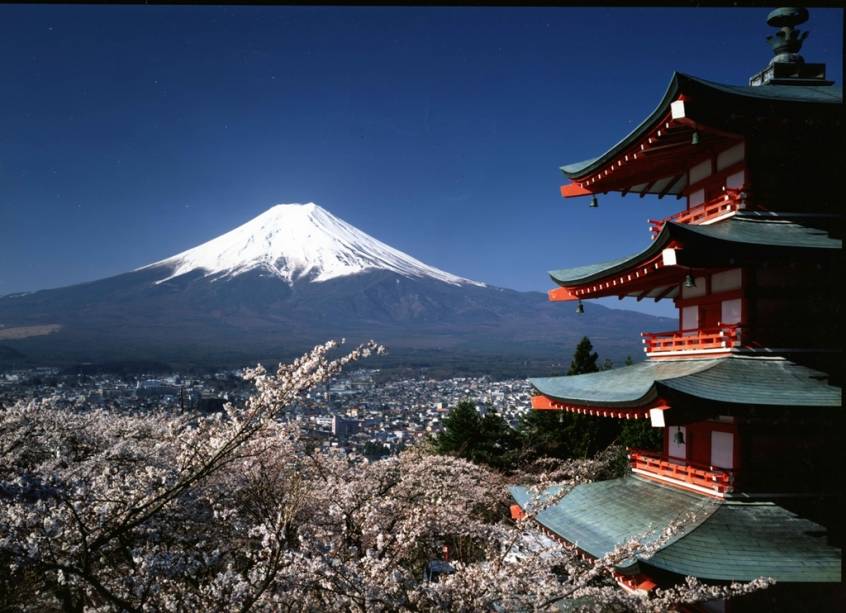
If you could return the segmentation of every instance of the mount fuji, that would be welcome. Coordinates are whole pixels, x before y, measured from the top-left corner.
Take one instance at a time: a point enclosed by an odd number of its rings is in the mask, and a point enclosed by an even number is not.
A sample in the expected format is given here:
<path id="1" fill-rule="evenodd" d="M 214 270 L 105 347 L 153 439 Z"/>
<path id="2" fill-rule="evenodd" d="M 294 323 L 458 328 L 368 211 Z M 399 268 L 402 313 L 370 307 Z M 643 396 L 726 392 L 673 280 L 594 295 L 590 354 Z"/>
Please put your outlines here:
<path id="1" fill-rule="evenodd" d="M 314 204 L 280 204 L 225 234 L 173 256 L 114 277 L 66 287 L 0 297 L 0 347 L 39 363 L 122 360 L 163 360 L 173 364 L 222 365 L 286 359 L 329 337 L 345 337 L 354 342 L 374 338 L 390 347 L 389 363 L 421 366 L 450 363 L 456 370 L 485 371 L 485 364 L 522 366 L 538 374 L 538 364 L 561 365 L 583 335 L 589 336 L 602 356 L 618 360 L 641 354 L 640 330 L 673 328 L 674 320 L 592 305 L 580 316 L 567 306 L 549 303 L 543 293 L 513 291 L 466 279 L 428 265 L 372 237 Z"/>
<path id="2" fill-rule="evenodd" d="M 290 285 L 303 280 L 318 282 L 375 270 L 389 271 L 408 278 L 432 279 L 453 285 L 484 285 L 434 268 L 366 234 L 313 203 L 303 204 L 280 204 L 233 230 L 201 245 L 166 259 L 138 269 L 161 268 L 170 270 L 169 276 L 156 282 L 161 283 L 199 269 L 205 271 L 205 276 L 232 277 L 253 270 L 260 270 L 273 275 Z"/>

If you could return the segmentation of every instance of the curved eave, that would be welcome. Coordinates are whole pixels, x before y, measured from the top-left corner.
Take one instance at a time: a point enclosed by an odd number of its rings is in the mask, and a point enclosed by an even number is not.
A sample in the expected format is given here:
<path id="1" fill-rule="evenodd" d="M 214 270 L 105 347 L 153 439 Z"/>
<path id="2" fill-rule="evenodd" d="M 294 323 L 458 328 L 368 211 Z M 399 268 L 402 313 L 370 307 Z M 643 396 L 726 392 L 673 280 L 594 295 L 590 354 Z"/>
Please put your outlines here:
<path id="1" fill-rule="evenodd" d="M 837 222 L 836 218 L 819 216 L 807 217 L 743 211 L 724 221 L 707 225 L 680 224 L 673 222 L 665 223 L 659 235 L 642 251 L 634 255 L 593 265 L 550 271 L 548 276 L 564 290 L 550 290 L 550 300 L 563 301 L 607 295 L 637 295 L 645 287 L 654 293 L 679 281 L 679 276 L 690 267 L 724 266 L 748 257 L 753 259 L 763 254 L 771 258 L 781 253 L 806 253 L 835 252 L 842 249 L 842 240 L 839 236 L 840 229 L 831 229 Z M 676 289 L 671 289 L 665 296 L 672 297 Z M 668 249 L 673 249 L 675 253 L 664 253 Z"/>
<path id="2" fill-rule="evenodd" d="M 712 369 L 702 370 L 691 376 L 656 381 L 656 392 L 669 397 L 674 393 L 695 399 L 725 405 L 767 407 L 794 407 L 826 409 L 842 407 L 842 388 L 829 384 L 825 374 L 783 358 L 736 356 L 719 360 Z"/>
<path id="3" fill-rule="evenodd" d="M 599 409 L 598 414 L 610 408 L 621 409 L 623 413 L 632 409 L 654 408 L 673 396 L 735 406 L 825 408 L 839 408 L 842 403 L 842 388 L 827 383 L 825 374 L 782 358 L 733 356 L 724 358 L 680 360 L 676 361 L 646 361 L 630 366 L 594 373 L 570 376 L 528 379 L 538 393 L 560 404 L 562 410 L 571 410 L 575 407 L 591 407 Z"/>
<path id="4" fill-rule="evenodd" d="M 636 267 L 658 256 L 670 242 L 672 238 L 671 234 L 673 223 L 666 223 L 656 238 L 643 250 L 636 254 L 600 263 L 564 269 L 549 271 L 548 274 L 553 281 L 562 287 L 574 287 L 605 279 Z"/>
<path id="5" fill-rule="evenodd" d="M 823 527 L 772 503 L 728 501 L 718 502 L 701 495 L 690 494 L 633 477 L 580 484 L 560 500 L 537 514 L 536 521 L 559 537 L 595 557 L 601 557 L 633 538 L 641 539 L 646 543 L 653 542 L 667 527 L 676 526 L 677 532 L 650 558 L 624 560 L 617 570 L 657 568 L 683 576 L 691 576 L 707 580 L 748 581 L 764 575 L 781 582 L 839 582 L 841 578 L 841 550 L 827 544 Z M 561 491 L 556 485 L 535 497 L 525 487 L 511 486 L 510 493 L 521 509 L 531 511 L 534 504 Z"/>
<path id="6" fill-rule="evenodd" d="M 675 72 L 660 102 L 653 112 L 625 137 L 600 156 L 583 161 L 562 166 L 559 168 L 565 176 L 571 179 L 579 179 L 596 171 L 603 167 L 613 158 L 646 135 L 668 112 L 671 102 L 677 98 L 680 90 L 680 78 L 685 76 L 680 73 Z"/>
<path id="7" fill-rule="evenodd" d="M 653 112 L 625 137 L 600 156 L 587 160 L 562 166 L 561 170 L 565 176 L 573 180 L 582 179 L 606 166 L 613 160 L 642 139 L 662 121 L 670 112 L 670 106 L 681 94 L 693 94 L 701 96 L 724 97 L 729 106 L 732 99 L 748 102 L 754 102 L 822 105 L 826 106 L 842 104 L 842 91 L 839 87 L 820 85 L 813 86 L 769 85 L 756 87 L 746 86 L 734 86 L 712 82 L 676 72 L 673 76 L 661 100 Z"/>
<path id="8" fill-rule="evenodd" d="M 688 376 L 715 367 L 720 360 L 716 359 L 669 361 L 647 361 L 632 365 L 595 373 L 567 376 L 529 379 L 530 383 L 537 392 L 556 401 L 570 405 L 601 408 L 610 407 L 624 409 L 644 408 L 653 404 L 659 398 L 655 383 L 662 380 Z"/>
<path id="9" fill-rule="evenodd" d="M 645 564 L 682 575 L 717 581 L 749 581 L 761 576 L 771 577 L 780 582 L 803 583 L 841 582 L 841 551 L 827 543 L 824 528 L 773 503 L 731 502 L 724 503 L 703 522 L 646 560 Z"/>

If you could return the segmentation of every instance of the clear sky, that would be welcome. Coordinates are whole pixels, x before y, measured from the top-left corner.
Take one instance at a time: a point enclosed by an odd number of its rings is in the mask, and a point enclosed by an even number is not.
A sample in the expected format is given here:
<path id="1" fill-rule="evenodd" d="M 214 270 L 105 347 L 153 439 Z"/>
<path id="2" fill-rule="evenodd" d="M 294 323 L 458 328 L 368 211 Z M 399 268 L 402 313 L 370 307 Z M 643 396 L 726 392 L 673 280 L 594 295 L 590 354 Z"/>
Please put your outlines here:
<path id="1" fill-rule="evenodd" d="M 659 102 L 674 70 L 725 83 L 742 84 L 771 58 L 765 8 L 387 8 L 156 6 L 3 6 L 0 14 L 0 294 L 66 285 L 122 273 L 204 242 L 248 220 L 274 204 L 313 201 L 370 234 L 430 264 L 462 276 L 520 290 L 545 290 L 552 286 L 544 271 L 611 259 L 641 250 L 648 243 L 647 219 L 683 208 L 676 199 L 602 197 L 599 209 L 588 209 L 585 199 L 561 200 L 559 165 L 597 156 L 635 127 Z M 826 62 L 830 79 L 842 83 L 843 10 L 812 9 L 803 54 L 807 61 Z M 651 304 L 612 300 L 611 305 L 670 313 L 672 303 Z"/>

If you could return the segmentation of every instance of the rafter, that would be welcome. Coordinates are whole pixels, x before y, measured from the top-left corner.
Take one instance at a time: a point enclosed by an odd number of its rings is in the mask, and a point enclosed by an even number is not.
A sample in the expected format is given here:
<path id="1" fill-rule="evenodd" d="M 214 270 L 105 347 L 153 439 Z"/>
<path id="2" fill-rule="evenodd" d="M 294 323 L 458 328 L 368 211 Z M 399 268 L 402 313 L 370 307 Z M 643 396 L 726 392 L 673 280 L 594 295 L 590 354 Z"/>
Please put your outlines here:
<path id="1" fill-rule="evenodd" d="M 654 301 L 657 302 L 664 298 L 673 291 L 676 287 L 675 285 L 670 285 L 658 294 L 658 295 L 654 297 Z"/>
<path id="2" fill-rule="evenodd" d="M 672 178 L 665 188 L 659 193 L 658 198 L 662 199 L 670 190 L 684 175 L 683 174 L 679 174 Z"/>
<path id="3" fill-rule="evenodd" d="M 639 193 L 639 197 L 642 198 L 646 195 L 649 191 L 659 179 L 656 179 L 647 184 L 643 190 Z"/>

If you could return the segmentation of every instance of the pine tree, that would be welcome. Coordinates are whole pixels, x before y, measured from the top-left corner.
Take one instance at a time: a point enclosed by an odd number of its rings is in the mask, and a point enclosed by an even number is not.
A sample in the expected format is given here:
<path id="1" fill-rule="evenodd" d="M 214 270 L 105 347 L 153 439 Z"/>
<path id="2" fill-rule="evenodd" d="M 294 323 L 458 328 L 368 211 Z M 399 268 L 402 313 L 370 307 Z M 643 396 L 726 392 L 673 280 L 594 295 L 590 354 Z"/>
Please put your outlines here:
<path id="1" fill-rule="evenodd" d="M 583 337 L 577 346 L 568 371 L 566 375 L 573 375 L 591 373 L 600 371 L 597 365 L 598 354 L 593 352 L 593 347 L 588 337 Z"/>
<path id="2" fill-rule="evenodd" d="M 561 435 L 568 439 L 571 457 L 590 457 L 602 450 L 614 441 L 619 434 L 621 426 L 616 420 L 568 413 L 562 417 Z M 597 363 L 599 354 L 593 351 L 593 346 L 588 337 L 583 337 L 577 346 L 567 375 L 576 375 L 592 373 L 613 368 L 613 364 L 610 360 L 606 359 L 601 369 Z"/>
<path id="3" fill-rule="evenodd" d="M 515 455 L 521 444 L 520 435 L 498 414 L 494 411 L 487 412 L 484 417 L 480 416 L 474 404 L 469 401 L 461 401 L 450 413 L 444 421 L 444 430 L 435 438 L 434 445 L 437 453 L 453 455 L 475 462 L 506 470 L 513 468 L 516 459 Z"/>
<path id="4" fill-rule="evenodd" d="M 620 424 L 616 420 L 579 415 L 565 412 L 551 411 L 531 411 L 521 419 L 519 430 L 524 440 L 524 454 L 530 458 L 543 456 L 561 458 L 590 457 L 614 441 L 620 430 Z M 574 375 L 599 372 L 598 356 L 588 338 L 584 337 L 577 346 L 567 375 Z"/>
<path id="5" fill-rule="evenodd" d="M 435 443 L 437 452 L 443 454 L 453 454 L 461 456 L 469 449 L 475 447 L 479 441 L 481 418 L 474 404 L 469 401 L 461 401 L 450 412 L 443 422 L 444 429 L 436 439 Z"/>
<path id="6" fill-rule="evenodd" d="M 626 447 L 657 451 L 661 450 L 663 442 L 663 433 L 661 428 L 652 427 L 649 420 L 626 420 L 623 424 L 618 441 L 622 446 Z"/>

